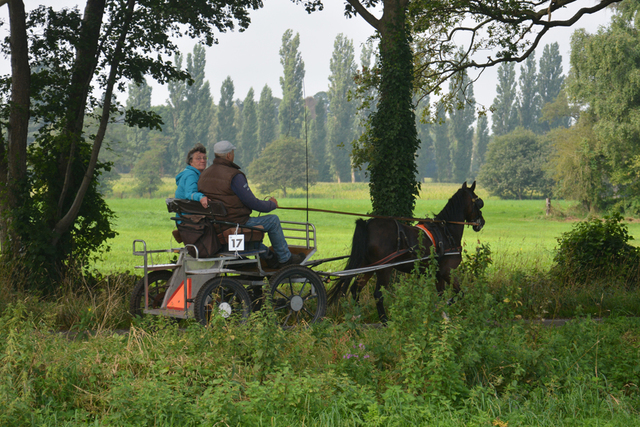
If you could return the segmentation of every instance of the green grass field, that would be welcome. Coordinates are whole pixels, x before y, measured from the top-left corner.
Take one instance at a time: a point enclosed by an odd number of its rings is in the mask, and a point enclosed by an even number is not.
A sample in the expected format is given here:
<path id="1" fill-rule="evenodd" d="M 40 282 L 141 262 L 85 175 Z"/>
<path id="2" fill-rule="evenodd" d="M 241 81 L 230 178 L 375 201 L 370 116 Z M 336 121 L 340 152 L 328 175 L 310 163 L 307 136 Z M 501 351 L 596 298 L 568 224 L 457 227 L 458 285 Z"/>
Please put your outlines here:
<path id="1" fill-rule="evenodd" d="M 549 266 L 553 258 L 553 251 L 559 236 L 570 229 L 577 218 L 568 218 L 566 213 L 571 211 L 572 202 L 562 201 L 552 201 L 554 216 L 545 216 L 545 200 L 501 200 L 490 197 L 480 188 L 477 193 L 486 201 L 483 212 L 486 222 L 484 229 L 477 234 L 467 226 L 464 237 L 465 248 L 472 251 L 478 243 L 490 245 L 494 258 L 494 268 L 517 266 Z M 109 206 L 116 212 L 117 218 L 115 226 L 118 236 L 110 242 L 111 251 L 94 267 L 103 273 L 129 271 L 141 262 L 140 258 L 132 256 L 132 243 L 134 239 L 144 239 L 149 249 L 161 249 L 177 247 L 170 234 L 175 225 L 166 209 L 165 197 L 108 199 Z M 367 184 L 332 184 L 322 183 L 310 188 L 309 208 L 365 214 L 371 210 Z M 314 259 L 345 255 L 349 253 L 356 216 L 310 212 L 307 220 L 316 226 L 318 235 L 318 251 Z M 459 185 L 425 183 L 414 212 L 417 217 L 431 217 L 442 209 L 451 195 L 456 191 Z M 308 204 L 304 193 L 300 190 L 290 193 L 290 197 L 278 199 L 281 207 L 304 207 Z M 275 212 L 283 221 L 307 222 L 306 212 L 280 209 Z M 631 236 L 640 235 L 640 222 L 630 221 L 628 226 Z M 171 196 L 170 190 L 165 191 L 166 198 Z M 336 269 L 340 266 L 328 266 Z"/>

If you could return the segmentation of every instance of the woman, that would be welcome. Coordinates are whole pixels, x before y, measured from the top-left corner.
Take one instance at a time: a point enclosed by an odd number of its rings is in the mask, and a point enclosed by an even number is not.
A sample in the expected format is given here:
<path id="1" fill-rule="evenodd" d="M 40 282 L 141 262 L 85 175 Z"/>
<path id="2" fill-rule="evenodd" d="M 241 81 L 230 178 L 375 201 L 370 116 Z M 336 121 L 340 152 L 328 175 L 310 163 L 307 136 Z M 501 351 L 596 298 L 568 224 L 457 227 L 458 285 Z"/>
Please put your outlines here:
<path id="1" fill-rule="evenodd" d="M 198 181 L 200 174 L 206 167 L 207 161 L 206 148 L 201 144 L 197 144 L 188 152 L 186 160 L 187 167 L 176 176 L 177 189 L 175 193 L 175 198 L 199 201 L 204 208 L 208 207 L 208 200 L 206 196 L 198 191 Z"/>

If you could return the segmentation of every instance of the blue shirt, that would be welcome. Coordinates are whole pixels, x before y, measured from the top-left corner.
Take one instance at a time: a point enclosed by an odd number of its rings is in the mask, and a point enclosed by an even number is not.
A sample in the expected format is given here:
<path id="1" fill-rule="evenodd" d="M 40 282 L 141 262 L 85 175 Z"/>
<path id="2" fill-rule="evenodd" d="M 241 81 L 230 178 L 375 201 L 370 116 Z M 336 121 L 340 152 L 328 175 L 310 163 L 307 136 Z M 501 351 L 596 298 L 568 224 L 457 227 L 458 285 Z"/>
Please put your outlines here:
<path id="1" fill-rule="evenodd" d="M 175 194 L 175 198 L 180 199 L 185 199 L 195 201 L 200 201 L 204 194 L 198 191 L 197 183 L 200 175 L 200 171 L 189 164 L 185 169 L 176 176 L 176 180 L 177 188 Z"/>

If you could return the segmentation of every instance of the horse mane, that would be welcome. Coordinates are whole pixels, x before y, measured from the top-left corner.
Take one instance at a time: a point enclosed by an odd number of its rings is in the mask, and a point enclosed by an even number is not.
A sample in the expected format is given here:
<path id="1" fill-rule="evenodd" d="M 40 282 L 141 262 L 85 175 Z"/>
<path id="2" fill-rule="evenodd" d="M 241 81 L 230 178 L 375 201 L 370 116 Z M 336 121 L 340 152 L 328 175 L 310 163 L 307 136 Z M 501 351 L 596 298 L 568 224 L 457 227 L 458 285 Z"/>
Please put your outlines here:
<path id="1" fill-rule="evenodd" d="M 460 218 L 456 218 L 456 215 L 463 215 L 464 210 L 463 193 L 464 188 L 460 188 L 448 201 L 444 207 L 435 217 L 436 220 L 452 221 L 456 220 L 460 220 Z"/>

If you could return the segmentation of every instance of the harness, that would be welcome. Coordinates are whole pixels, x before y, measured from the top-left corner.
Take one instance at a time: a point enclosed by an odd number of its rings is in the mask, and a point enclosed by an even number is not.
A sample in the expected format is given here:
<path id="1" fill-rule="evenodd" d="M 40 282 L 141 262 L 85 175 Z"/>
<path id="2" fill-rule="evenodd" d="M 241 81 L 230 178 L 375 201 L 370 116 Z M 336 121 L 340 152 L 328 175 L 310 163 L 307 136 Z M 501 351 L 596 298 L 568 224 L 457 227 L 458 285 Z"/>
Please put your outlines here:
<path id="1" fill-rule="evenodd" d="M 462 246 L 456 246 L 454 238 L 446 227 L 434 224 L 426 224 L 421 222 L 414 227 L 421 230 L 430 240 L 435 248 L 437 248 L 436 252 L 438 256 L 442 256 L 449 252 L 458 252 L 462 250 Z"/>

